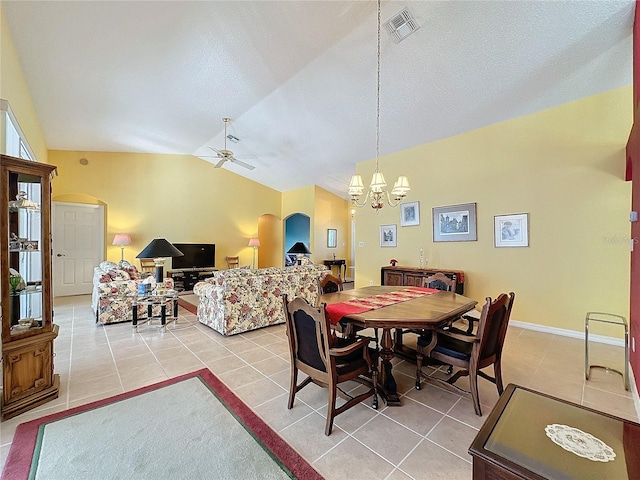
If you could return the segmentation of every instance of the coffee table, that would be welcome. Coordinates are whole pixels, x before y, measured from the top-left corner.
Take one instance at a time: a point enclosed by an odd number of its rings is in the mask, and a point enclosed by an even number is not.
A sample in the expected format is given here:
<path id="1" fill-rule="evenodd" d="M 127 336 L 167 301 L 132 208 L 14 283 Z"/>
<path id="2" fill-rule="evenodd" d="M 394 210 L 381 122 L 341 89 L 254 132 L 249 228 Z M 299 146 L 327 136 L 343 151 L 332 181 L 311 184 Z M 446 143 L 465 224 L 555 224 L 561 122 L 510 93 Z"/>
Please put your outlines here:
<path id="1" fill-rule="evenodd" d="M 167 290 L 161 293 L 152 292 L 142 295 L 132 295 L 132 303 L 133 317 L 132 326 L 135 332 L 139 325 L 150 323 L 154 320 L 160 319 L 160 328 L 162 332 L 166 331 L 166 327 L 167 321 L 177 323 L 178 319 L 178 296 L 179 292 L 176 290 Z M 138 319 L 138 307 L 147 307 L 147 319 Z M 153 314 L 154 307 L 160 307 L 160 314 Z M 167 307 L 169 307 L 169 311 L 167 313 Z"/>

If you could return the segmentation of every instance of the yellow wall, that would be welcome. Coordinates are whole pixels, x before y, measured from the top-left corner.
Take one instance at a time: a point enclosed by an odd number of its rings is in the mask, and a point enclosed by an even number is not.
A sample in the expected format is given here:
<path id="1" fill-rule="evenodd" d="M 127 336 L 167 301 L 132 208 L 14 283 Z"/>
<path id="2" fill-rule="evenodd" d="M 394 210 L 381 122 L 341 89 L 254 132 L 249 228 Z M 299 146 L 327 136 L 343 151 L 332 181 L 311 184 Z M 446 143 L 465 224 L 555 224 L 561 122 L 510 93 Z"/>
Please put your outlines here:
<path id="1" fill-rule="evenodd" d="M 47 148 L 44 137 L 22 69 L 20 62 L 17 56 L 8 25 L 0 3 L 0 98 L 7 100 L 15 117 L 38 161 L 47 163 Z"/>
<path id="2" fill-rule="evenodd" d="M 325 259 L 332 259 L 334 254 L 339 259 L 345 259 L 349 263 L 349 233 L 348 210 L 348 202 L 319 187 L 315 187 L 315 217 L 311 227 L 314 231 L 315 245 L 315 249 L 312 249 L 317 263 Z M 337 229 L 337 248 L 327 248 L 327 230 L 331 228 Z"/>
<path id="3" fill-rule="evenodd" d="M 582 332 L 586 312 L 593 310 L 617 313 L 628 317 L 630 261 L 629 245 L 630 231 L 629 218 L 631 183 L 624 181 L 625 147 L 632 119 L 632 88 L 625 87 L 585 99 L 397 153 L 381 159 L 381 169 L 389 181 L 401 174 L 409 175 L 412 189 L 405 201 L 420 201 L 420 226 L 400 227 L 400 209 L 386 206 L 377 215 L 368 207 L 357 210 L 357 242 L 365 241 L 365 246 L 356 250 L 357 267 L 356 286 L 379 284 L 381 266 L 386 265 L 393 256 L 403 265 L 418 266 L 419 248 L 423 248 L 430 267 L 465 270 L 465 294 L 479 301 L 503 291 L 517 292 L 512 319 Z M 477 242 L 433 242 L 432 207 L 468 203 L 477 202 Z M 529 213 L 530 246 L 526 248 L 495 248 L 493 234 L 494 215 L 521 213 Z M 380 224 L 398 224 L 397 248 L 380 248 L 379 243 Z M 374 168 L 374 161 L 358 164 L 358 172 L 367 181 Z M 603 333 L 616 337 L 619 332 L 613 329 Z"/>
<path id="4" fill-rule="evenodd" d="M 125 258 L 131 261 L 154 237 L 163 237 L 172 242 L 216 243 L 216 268 L 226 268 L 224 257 L 228 255 L 239 255 L 241 264 L 251 265 L 253 250 L 247 246 L 249 239 L 258 233 L 258 218 L 266 213 L 280 217 L 281 193 L 223 169 L 215 169 L 212 164 L 191 156 L 94 152 L 49 151 L 49 161 L 58 167 L 59 176 L 53 180 L 53 200 L 67 201 L 71 198 L 93 197 L 107 206 L 106 240 L 107 238 L 107 259 L 118 261 L 120 248 L 110 246 L 114 234 L 119 232 L 130 233 L 133 244 L 125 248 Z M 85 167 L 79 163 L 79 158 L 85 158 L 90 162 Z"/>

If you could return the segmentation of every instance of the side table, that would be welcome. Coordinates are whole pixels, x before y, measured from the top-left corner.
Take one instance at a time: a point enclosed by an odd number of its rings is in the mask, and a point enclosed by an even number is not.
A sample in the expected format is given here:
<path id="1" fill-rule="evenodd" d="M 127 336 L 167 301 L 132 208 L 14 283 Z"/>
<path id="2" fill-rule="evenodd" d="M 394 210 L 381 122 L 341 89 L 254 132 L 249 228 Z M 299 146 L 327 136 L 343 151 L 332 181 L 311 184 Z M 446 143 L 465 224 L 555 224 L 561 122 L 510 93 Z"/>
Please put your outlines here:
<path id="1" fill-rule="evenodd" d="M 178 291 L 174 290 L 168 290 L 162 293 L 156 293 L 152 292 L 144 295 L 137 295 L 133 296 L 133 302 L 132 306 L 133 314 L 132 328 L 137 331 L 138 324 L 144 324 L 159 318 L 161 323 L 160 328 L 162 332 L 166 331 L 166 325 L 167 321 L 177 323 L 178 315 Z M 147 306 L 147 318 L 143 320 L 138 320 L 138 308 Z M 160 314 L 153 314 L 154 307 L 160 307 Z M 167 307 L 169 307 L 169 313 L 167 316 Z"/>

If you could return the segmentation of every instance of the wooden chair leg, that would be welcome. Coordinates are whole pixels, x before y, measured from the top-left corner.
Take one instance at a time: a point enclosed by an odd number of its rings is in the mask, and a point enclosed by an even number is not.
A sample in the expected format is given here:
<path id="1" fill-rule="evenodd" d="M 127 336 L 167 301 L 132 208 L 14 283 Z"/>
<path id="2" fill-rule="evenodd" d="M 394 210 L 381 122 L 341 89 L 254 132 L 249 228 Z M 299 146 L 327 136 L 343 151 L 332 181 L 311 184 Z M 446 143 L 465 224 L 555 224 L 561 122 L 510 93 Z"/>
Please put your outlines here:
<path id="1" fill-rule="evenodd" d="M 474 405 L 475 412 L 478 416 L 482 416 L 481 408 L 479 399 L 478 384 L 478 377 L 476 372 L 469 372 L 469 378 L 471 390 L 471 394 Z"/>
<path id="2" fill-rule="evenodd" d="M 504 391 L 503 386 L 501 368 L 501 360 L 499 357 L 494 364 L 494 369 L 495 381 L 498 392 L 500 396 Z"/>
<path id="3" fill-rule="evenodd" d="M 416 378 L 415 389 L 420 391 L 421 387 L 421 371 L 423 360 L 423 355 L 420 349 L 421 348 L 418 348 L 416 356 Z"/>
<path id="4" fill-rule="evenodd" d="M 377 365 L 373 364 L 371 371 L 373 389 L 372 409 L 377 410 L 378 408 L 378 396 L 377 392 L 378 372 Z"/>
<path id="5" fill-rule="evenodd" d="M 298 370 L 293 361 L 292 360 L 291 367 L 290 384 L 288 404 L 288 409 L 292 409 L 295 397 L 297 386 L 297 376 Z"/>
<path id="6" fill-rule="evenodd" d="M 325 431 L 325 435 L 329 436 L 332 431 L 333 422 L 335 414 L 335 405 L 337 397 L 337 387 L 334 383 L 328 386 L 329 394 L 329 401 L 327 411 L 327 415 Z"/>

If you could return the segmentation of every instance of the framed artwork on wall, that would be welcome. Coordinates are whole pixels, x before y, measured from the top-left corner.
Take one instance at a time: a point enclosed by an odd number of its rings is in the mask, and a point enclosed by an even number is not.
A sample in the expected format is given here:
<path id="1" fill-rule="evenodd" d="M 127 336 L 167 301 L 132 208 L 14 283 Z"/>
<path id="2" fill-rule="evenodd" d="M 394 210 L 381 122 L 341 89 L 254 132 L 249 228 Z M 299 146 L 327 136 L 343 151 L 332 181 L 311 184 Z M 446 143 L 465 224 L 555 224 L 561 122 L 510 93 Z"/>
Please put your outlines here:
<path id="1" fill-rule="evenodd" d="M 380 225 L 380 247 L 397 247 L 397 225 L 393 224 L 394 225 Z"/>
<path id="2" fill-rule="evenodd" d="M 433 207 L 433 238 L 434 242 L 473 241 L 477 241 L 476 218 L 476 203 L 468 203 L 466 204 L 438 207 Z"/>
<path id="3" fill-rule="evenodd" d="M 522 214 L 515 214 L 494 216 L 494 231 L 495 247 L 529 247 L 528 222 L 528 213 Z"/>
<path id="4" fill-rule="evenodd" d="M 327 247 L 330 248 L 337 248 L 337 229 L 328 229 L 327 232 Z"/>
<path id="5" fill-rule="evenodd" d="M 412 202 L 404 203 L 400 205 L 401 219 L 401 226 L 416 226 L 420 224 L 419 203 L 418 201 Z"/>

